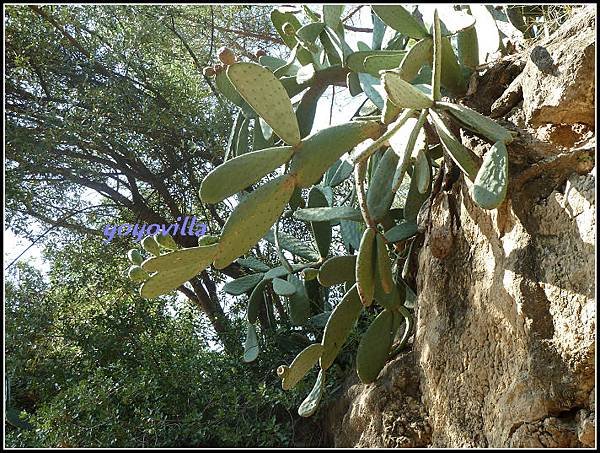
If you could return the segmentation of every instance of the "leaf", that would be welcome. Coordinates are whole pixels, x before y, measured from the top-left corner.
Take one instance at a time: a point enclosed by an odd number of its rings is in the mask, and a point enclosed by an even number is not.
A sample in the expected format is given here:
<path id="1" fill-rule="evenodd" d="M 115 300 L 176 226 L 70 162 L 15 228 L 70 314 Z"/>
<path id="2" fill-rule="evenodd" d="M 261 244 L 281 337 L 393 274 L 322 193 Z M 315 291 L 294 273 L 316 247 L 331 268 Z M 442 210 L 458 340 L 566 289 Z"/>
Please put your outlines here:
<path id="1" fill-rule="evenodd" d="M 220 71 L 215 78 L 215 83 L 216 87 L 219 91 L 228 101 L 241 108 L 241 112 L 245 118 L 256 116 L 251 107 L 244 101 L 227 76 L 225 71 Z"/>
<path id="2" fill-rule="evenodd" d="M 242 266 L 255 271 L 260 272 L 268 272 L 270 269 L 270 267 L 258 259 L 251 255 L 246 258 L 238 258 L 236 261 Z"/>
<path id="3" fill-rule="evenodd" d="M 334 29 L 337 27 L 340 22 L 340 17 L 344 10 L 344 5 L 323 5 L 323 19 L 326 25 Z"/>
<path id="4" fill-rule="evenodd" d="M 406 36 L 417 39 L 421 39 L 429 35 L 424 26 L 417 21 L 406 9 L 399 5 L 372 5 L 372 9 L 375 13 L 385 24 Z"/>
<path id="5" fill-rule="evenodd" d="M 382 78 L 384 88 L 390 100 L 396 105 L 401 108 L 420 109 L 429 108 L 433 106 L 433 101 L 420 90 L 404 80 L 398 72 L 389 71 L 383 74 Z"/>
<path id="6" fill-rule="evenodd" d="M 321 258 L 325 258 L 328 254 L 331 243 L 332 236 L 331 225 L 329 221 L 313 221 L 311 224 L 311 228 L 315 242 L 320 254 Z M 328 207 L 328 202 L 325 196 L 318 187 L 314 187 L 309 191 L 308 198 L 308 207 L 311 208 Z"/>
<path id="7" fill-rule="evenodd" d="M 286 35 L 283 31 L 283 26 L 285 23 L 289 23 L 293 26 L 295 30 L 301 29 L 301 25 L 297 18 L 292 13 L 288 12 L 283 12 L 275 8 L 270 15 L 271 21 L 287 47 L 291 49 L 295 46 L 297 41 L 295 36 Z"/>
<path id="8" fill-rule="evenodd" d="M 284 87 L 274 74 L 267 69 L 257 64 L 240 62 L 229 66 L 227 70 L 227 76 L 240 94 L 257 113 L 267 122 L 274 132 L 288 144 L 293 145 L 300 143 L 300 134 L 297 121 L 290 100 Z"/>
<path id="9" fill-rule="evenodd" d="M 441 85 L 442 63 L 442 42 L 441 27 L 437 9 L 434 12 L 433 41 L 433 54 L 432 77 L 432 86 L 433 100 L 438 102 L 441 98 Z"/>
<path id="10" fill-rule="evenodd" d="M 359 209 L 348 206 L 339 206 L 335 207 L 305 208 L 296 210 L 293 215 L 296 218 L 300 220 L 314 222 L 326 222 L 343 219 L 357 221 L 362 221 L 362 216 Z"/>
<path id="11" fill-rule="evenodd" d="M 352 164 L 345 160 L 339 160 L 340 164 L 330 178 L 325 177 L 325 181 L 327 185 L 331 187 L 335 187 L 347 179 L 352 173 L 354 168 Z"/>
<path id="12" fill-rule="evenodd" d="M 259 58 L 259 63 L 269 69 L 273 72 L 279 68 L 287 64 L 285 60 L 275 57 L 267 55 L 264 55 Z"/>
<path id="13" fill-rule="evenodd" d="M 380 79 L 371 75 L 367 73 L 359 73 L 358 75 L 361 88 L 367 96 L 370 101 L 379 109 L 381 110 L 384 108 L 385 98 L 387 97 L 383 88 Z"/>
<path id="14" fill-rule="evenodd" d="M 192 266 L 200 267 L 203 269 L 207 267 L 213 259 L 217 249 L 217 244 L 187 248 L 175 251 L 156 257 L 145 260 L 140 266 L 147 272 L 156 272 L 165 271 Z"/>
<path id="15" fill-rule="evenodd" d="M 506 147 L 504 143 L 500 141 L 494 144 L 489 151 L 485 154 L 482 165 L 477 174 L 472 189 L 473 200 L 481 207 L 489 210 L 497 208 L 504 200 L 506 196 L 508 184 L 508 155 Z"/>
<path id="16" fill-rule="evenodd" d="M 393 243 L 403 241 L 415 235 L 417 231 L 417 224 L 413 222 L 403 221 L 385 232 L 385 237 L 387 241 Z"/>
<path id="17" fill-rule="evenodd" d="M 375 253 L 375 238 L 376 232 L 374 228 L 367 228 L 363 235 L 359 249 L 356 264 L 356 283 L 361 302 L 365 306 L 371 306 L 373 299 L 374 289 Z"/>
<path id="18" fill-rule="evenodd" d="M 393 185 L 393 177 L 395 173 L 399 158 L 392 148 L 388 148 L 381 158 L 369 183 L 367 194 L 367 205 L 369 213 L 374 220 L 379 220 L 385 216 L 390 208 L 394 197 Z"/>
<path id="19" fill-rule="evenodd" d="M 304 139 L 302 145 L 295 154 L 292 159 L 290 167 L 290 173 L 295 174 L 298 187 L 308 187 L 316 182 L 330 166 L 336 162 L 343 154 L 351 150 L 355 146 L 368 138 L 373 138 L 379 133 L 380 127 L 379 123 L 374 121 L 362 121 L 360 122 L 352 122 L 328 127 L 317 132 Z"/>
<path id="20" fill-rule="evenodd" d="M 398 54 L 396 55 L 386 55 L 382 56 L 378 55 L 372 55 L 367 57 L 364 63 L 365 71 L 377 77 L 380 75 L 380 71 L 392 70 L 398 68 L 402 62 L 406 58 L 406 54 Z"/>
<path id="21" fill-rule="evenodd" d="M 406 52 L 402 50 L 367 50 L 365 51 L 359 51 L 351 53 L 347 58 L 346 66 L 352 71 L 356 73 L 365 73 L 369 72 L 365 66 L 367 58 L 372 57 L 394 58 L 399 63 L 406 54 Z M 376 72 L 375 76 L 379 76 Z"/>
<path id="22" fill-rule="evenodd" d="M 296 110 L 296 116 L 298 121 L 301 137 L 303 138 L 309 135 L 313 127 L 316 110 L 319 100 L 327 88 L 325 85 L 317 85 L 308 89 L 304 94 Z"/>
<path id="23" fill-rule="evenodd" d="M 279 295 L 284 296 L 291 296 L 296 291 L 296 287 L 292 284 L 280 278 L 276 277 L 272 281 L 274 291 Z"/>
<path id="24" fill-rule="evenodd" d="M 349 90 L 351 96 L 356 96 L 363 92 L 358 74 L 353 72 L 348 72 L 346 79 L 346 84 Z"/>
<path id="25" fill-rule="evenodd" d="M 282 165 L 290 159 L 294 152 L 292 146 L 283 146 L 263 149 L 244 154 L 228 161 L 220 165 L 210 172 L 202 181 L 200 191 L 200 197 L 204 203 L 214 204 L 245 189 Z"/>
<path id="26" fill-rule="evenodd" d="M 393 312 L 386 309 L 381 312 L 375 319 L 363 335 L 359 344 L 357 352 L 356 363 L 357 373 L 362 383 L 367 384 L 374 382 L 387 361 L 388 355 L 391 348 L 395 332 L 393 330 Z"/>
<path id="27" fill-rule="evenodd" d="M 256 327 L 252 324 L 248 324 L 247 329 L 246 340 L 244 346 L 244 353 L 243 358 L 244 362 L 248 363 L 254 361 L 258 357 L 259 351 L 258 337 L 257 336 Z"/>
<path id="28" fill-rule="evenodd" d="M 282 368 L 285 370 L 282 377 L 282 386 L 283 390 L 288 390 L 294 387 L 318 361 L 323 350 L 323 346 L 317 343 L 310 345 L 298 354 L 289 367 Z M 278 369 L 278 375 L 280 370 Z"/>
<path id="29" fill-rule="evenodd" d="M 291 274 L 287 277 L 289 283 L 295 287 L 295 292 L 289 297 L 288 302 L 289 313 L 291 324 L 294 326 L 300 326 L 305 325 L 310 315 L 310 301 L 306 293 L 305 287 L 302 282 L 297 276 Z"/>
<path id="30" fill-rule="evenodd" d="M 417 182 L 417 187 L 418 191 L 422 194 L 426 193 L 429 188 L 430 184 L 431 176 L 431 170 L 429 162 L 423 150 L 419 150 L 414 167 L 415 171 L 414 177 Z"/>
<path id="31" fill-rule="evenodd" d="M 256 286 L 263 278 L 264 274 L 262 272 L 253 274 L 241 277 L 229 282 L 224 285 L 223 290 L 229 294 L 236 296 L 243 294 Z"/>
<path id="32" fill-rule="evenodd" d="M 465 66 L 471 69 L 475 69 L 479 64 L 479 56 L 477 32 L 475 27 L 471 27 L 460 31 L 457 36 L 457 43 L 460 62 Z"/>
<path id="33" fill-rule="evenodd" d="M 373 24 L 372 45 L 371 44 L 372 49 L 377 50 L 381 49 L 381 47 L 386 30 L 386 26 L 384 22 L 372 11 L 371 12 L 372 20 Z"/>
<path id="34" fill-rule="evenodd" d="M 142 247 L 146 252 L 150 253 L 155 256 L 159 256 L 160 254 L 160 246 L 156 240 L 157 239 L 153 236 L 147 236 L 141 241 L 141 245 Z"/>
<path id="35" fill-rule="evenodd" d="M 376 234 L 377 271 L 376 274 L 378 277 L 379 282 L 386 294 L 390 294 L 394 285 L 391 264 L 385 240 L 383 236 L 379 234 Z"/>
<path id="36" fill-rule="evenodd" d="M 513 139 L 512 133 L 493 120 L 465 106 L 447 102 L 441 102 L 437 104 L 444 109 L 461 123 L 471 130 L 475 132 L 483 135 L 492 141 L 496 142 L 501 141 L 505 143 L 510 143 Z"/>
<path id="37" fill-rule="evenodd" d="M 323 30 L 325 26 L 325 24 L 321 22 L 317 22 L 315 23 L 311 23 L 303 26 L 296 31 L 296 36 L 302 43 L 310 45 L 315 43 L 315 42 Z"/>
<path id="38" fill-rule="evenodd" d="M 456 96 L 459 96 L 465 93 L 466 89 L 466 79 L 455 54 L 451 44 L 449 38 L 443 36 L 442 41 L 442 61 L 441 84 L 450 92 Z"/>
<path id="39" fill-rule="evenodd" d="M 325 381 L 325 374 L 324 370 L 320 370 L 317 379 L 313 388 L 309 394 L 306 398 L 301 404 L 298 410 L 298 414 L 303 417 L 309 417 L 315 413 L 317 409 L 323 393 Z"/>
<path id="40" fill-rule="evenodd" d="M 235 259 L 246 252 L 261 239 L 282 213 L 292 194 L 295 184 L 294 178 L 289 175 L 282 175 L 270 181 L 251 193 L 238 204 L 227 220 L 223 228 L 214 265 L 218 269 L 223 269 Z"/>
<path id="41" fill-rule="evenodd" d="M 344 244 L 347 250 L 350 251 L 350 247 L 354 250 L 358 250 L 364 229 L 365 228 L 363 223 L 356 222 L 352 221 L 340 220 L 340 230 Z"/>
<path id="42" fill-rule="evenodd" d="M 353 328 L 360 314 L 362 307 L 355 284 L 351 289 L 347 292 L 337 306 L 333 310 L 325 327 L 322 340 L 323 350 L 320 360 L 320 365 L 323 370 L 327 370 L 334 361 Z"/>
<path id="43" fill-rule="evenodd" d="M 473 181 L 478 171 L 478 164 L 467 149 L 460 143 L 448 128 L 443 121 L 435 111 L 430 111 L 430 117 L 441 141 L 444 147 L 463 172 Z"/>
<path id="44" fill-rule="evenodd" d="M 315 261 L 319 259 L 319 255 L 309 242 L 300 241 L 300 240 L 293 236 L 280 231 L 278 235 L 279 237 L 279 244 L 281 248 L 287 250 L 293 254 L 310 261 Z M 274 235 L 271 229 L 263 238 L 272 244 L 274 244 Z"/>
<path id="45" fill-rule="evenodd" d="M 427 37 L 420 40 L 411 47 L 406 55 L 402 60 L 399 66 L 399 74 L 402 79 L 410 83 L 415 79 L 423 65 L 432 65 L 432 60 L 433 42 L 431 38 Z"/>
<path id="46" fill-rule="evenodd" d="M 424 193 L 420 192 L 418 187 L 419 185 L 419 176 L 417 175 L 417 171 L 413 166 L 413 173 L 411 178 L 410 185 L 403 211 L 404 219 L 409 222 L 416 222 L 417 217 L 420 209 L 423 204 L 429 196 L 431 186 L 428 184 Z"/>
<path id="47" fill-rule="evenodd" d="M 266 275 L 265 279 L 261 280 L 254 288 L 248 300 L 246 317 L 248 322 L 254 324 L 257 320 L 261 305 L 264 303 L 264 289 L 266 285 Z"/>
<path id="48" fill-rule="evenodd" d="M 335 256 L 328 259 L 321 265 L 318 276 L 318 281 L 322 286 L 327 287 L 347 282 L 355 282 L 356 255 L 349 255 L 347 256 Z"/>
<path id="49" fill-rule="evenodd" d="M 342 65 L 342 60 L 341 55 L 330 37 L 329 33 L 326 30 L 319 35 L 319 38 L 324 49 L 330 66 L 338 65 Z"/>

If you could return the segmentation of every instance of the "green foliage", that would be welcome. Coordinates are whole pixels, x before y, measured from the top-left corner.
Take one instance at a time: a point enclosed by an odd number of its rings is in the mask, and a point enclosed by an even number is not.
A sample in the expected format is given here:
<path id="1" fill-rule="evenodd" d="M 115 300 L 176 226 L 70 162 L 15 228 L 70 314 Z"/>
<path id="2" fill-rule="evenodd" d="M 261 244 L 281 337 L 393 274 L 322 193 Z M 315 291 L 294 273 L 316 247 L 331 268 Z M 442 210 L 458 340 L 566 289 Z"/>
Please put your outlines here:
<path id="1" fill-rule="evenodd" d="M 423 210 L 435 200 L 441 183 L 457 164 L 476 204 L 493 210 L 505 200 L 508 186 L 508 146 L 515 133 L 460 103 L 479 65 L 506 51 L 495 13 L 524 28 L 514 7 L 501 16 L 484 5 L 441 10 L 426 18 L 399 5 L 371 6 L 374 28 L 371 48 L 363 42 L 353 48 L 346 40 L 343 5 L 325 5 L 319 14 L 308 7 L 273 9 L 269 15 L 276 35 L 267 35 L 269 43 L 282 43 L 283 54 L 255 56 L 239 45 L 219 50 L 220 65 L 210 66 L 213 55 L 205 55 L 204 85 L 198 81 L 199 59 L 174 24 L 185 17 L 178 9 L 150 9 L 143 34 L 121 24 L 134 14 L 127 7 L 107 10 L 100 18 L 69 8 L 57 9 L 57 17 L 76 16 L 77 39 L 83 40 L 85 22 L 99 26 L 84 42 L 93 52 L 63 47 L 64 38 L 48 18 L 27 28 L 30 18 L 49 14 L 47 10 L 11 8 L 7 23 L 10 30 L 8 156 L 16 163 L 9 178 L 14 220 L 37 186 L 21 182 L 31 166 L 65 178 L 55 187 L 45 187 L 37 207 L 50 200 L 73 210 L 79 206 L 64 199 L 80 183 L 146 215 L 152 203 L 154 218 L 181 213 L 182 207 L 203 208 L 212 233 L 195 244 L 180 238 L 146 237 L 140 246 L 155 257 L 144 260 L 139 250 L 129 250 L 129 274 L 103 283 L 112 288 L 101 305 L 87 299 L 90 278 L 107 273 L 78 256 L 81 268 L 53 275 L 51 302 L 78 304 L 76 330 L 68 341 L 43 345 L 59 355 L 41 381 L 43 398 L 31 420 L 39 431 L 19 434 L 17 444 L 136 445 L 271 445 L 292 443 L 289 431 L 279 432 L 276 424 L 297 398 L 274 392 L 273 360 L 291 362 L 278 368 L 283 388 L 307 392 L 301 381 L 320 362 L 316 383 L 297 411 L 303 418 L 315 413 L 330 383 L 345 356 L 344 344 L 357 351 L 356 366 L 361 382 L 373 382 L 388 359 L 411 335 L 414 283 L 410 276 L 411 254 L 419 252 Z M 165 302 L 177 288 L 204 309 L 222 344 L 229 335 L 239 347 L 239 353 L 211 351 L 191 320 L 165 314 Z M 366 102 L 349 120 L 324 127 L 314 122 L 327 88 L 343 85 Z M 130 361 L 121 340 L 108 346 L 104 332 L 86 331 L 110 322 L 125 329 L 138 356 Z M 460 142 L 460 128 L 494 144 L 482 160 Z M 105 180 L 106 169 L 122 170 L 130 200 Z M 196 67 L 192 75 L 172 49 L 175 36 Z M 31 125 L 16 111 L 33 96 L 46 100 L 34 105 Z M 67 174 L 62 166 L 49 168 L 46 155 L 58 148 L 66 155 Z M 48 93 L 37 68 L 38 61 L 59 62 L 44 67 L 45 76 L 62 81 Z M 213 7 L 196 10 L 186 19 L 215 19 Z M 32 351 L 21 341 L 12 372 L 27 354 L 52 354 Z M 39 304 L 53 316 L 51 324 L 36 318 L 42 327 L 54 326 L 60 312 L 49 304 Z M 123 77 L 129 54 L 144 54 Z M 91 327 L 84 325 L 93 308 L 103 308 Z M 26 372 L 20 371 L 17 389 L 30 388 Z M 241 298 L 221 305 L 217 297 L 224 292 Z M 30 39 L 50 34 L 54 38 L 32 47 Z M 95 362 L 93 345 L 109 356 Z M 130 280 L 142 281 L 140 301 Z M 104 34 L 116 42 L 103 53 Z M 22 86 L 39 86 L 36 92 L 23 96 Z M 216 44 L 212 39 L 199 47 L 204 54 Z M 401 323 L 407 326 L 398 345 L 394 346 Z M 79 365 L 86 360 L 83 371 L 73 371 L 64 363 Z M 55 398 L 47 397 L 55 385 L 63 386 Z M 30 277 L 26 286 L 48 286 Z M 19 288 L 11 288 L 13 300 L 22 299 Z M 179 343 L 168 332 L 184 330 Z M 62 98 L 74 109 L 66 116 Z M 63 278 L 75 278 L 66 291 Z M 149 30 L 158 23 L 163 27 L 153 35 Z M 15 317 L 24 315 L 15 301 Z M 87 428 L 104 425 L 100 434 Z M 384 42 L 388 26 L 393 37 Z"/>

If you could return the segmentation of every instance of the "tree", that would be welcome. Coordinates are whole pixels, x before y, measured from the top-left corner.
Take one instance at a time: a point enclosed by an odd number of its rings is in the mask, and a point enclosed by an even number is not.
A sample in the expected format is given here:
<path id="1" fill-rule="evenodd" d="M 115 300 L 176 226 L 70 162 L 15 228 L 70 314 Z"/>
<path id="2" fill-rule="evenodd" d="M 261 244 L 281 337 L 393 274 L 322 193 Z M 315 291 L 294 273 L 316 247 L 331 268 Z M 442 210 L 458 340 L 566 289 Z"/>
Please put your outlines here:
<path id="1" fill-rule="evenodd" d="M 253 8 L 173 7 L 37 7 L 14 6 L 7 9 L 6 102 L 7 211 L 9 224 L 17 232 L 31 238 L 31 218 L 51 227 L 60 227 L 97 236 L 116 218 L 128 222 L 169 223 L 170 219 L 202 211 L 210 233 L 221 227 L 226 210 L 202 204 L 195 189 L 205 173 L 220 162 L 230 120 L 231 108 L 218 103 L 210 95 L 210 87 L 200 75 L 197 66 L 212 61 L 215 42 L 234 37 L 236 22 L 256 26 L 254 33 L 241 30 L 240 50 L 273 41 L 260 16 Z M 225 337 L 229 322 L 217 298 L 215 283 L 207 271 L 192 280 L 193 288 L 182 288 L 183 292 L 209 316 L 216 331 Z M 175 239 L 183 246 L 194 246 L 194 238 L 180 236 Z M 238 266 L 231 266 L 225 274 L 238 277 L 240 273 Z M 101 203 L 89 203 L 91 192 Z"/>

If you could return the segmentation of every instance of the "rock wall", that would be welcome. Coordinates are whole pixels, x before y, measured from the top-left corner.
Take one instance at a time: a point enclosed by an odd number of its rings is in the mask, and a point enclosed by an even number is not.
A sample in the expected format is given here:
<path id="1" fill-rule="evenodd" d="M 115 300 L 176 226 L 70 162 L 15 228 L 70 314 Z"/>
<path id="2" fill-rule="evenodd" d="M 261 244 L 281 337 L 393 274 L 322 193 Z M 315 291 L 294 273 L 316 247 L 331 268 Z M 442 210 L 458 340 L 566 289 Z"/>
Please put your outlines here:
<path id="1" fill-rule="evenodd" d="M 483 112 L 489 111 L 521 134 L 509 147 L 511 180 L 507 202 L 495 211 L 480 210 L 470 199 L 468 182 L 462 181 L 432 204 L 431 225 L 419 257 L 417 317 L 413 348 L 386 365 L 375 384 L 362 385 L 351 375 L 337 403 L 328 410 L 327 425 L 335 446 L 384 447 L 590 447 L 595 445 L 595 239 L 595 61 L 595 7 L 587 7 L 562 26 L 555 34 L 519 55 L 510 57 L 482 77 L 470 103 Z M 520 69 L 495 98 L 488 95 L 498 88 L 498 74 L 506 74 L 507 65 Z M 460 227 L 449 235 L 447 208 L 452 200 L 459 209 Z M 464 135 L 463 142 L 480 155 L 490 147 L 476 138 Z"/>

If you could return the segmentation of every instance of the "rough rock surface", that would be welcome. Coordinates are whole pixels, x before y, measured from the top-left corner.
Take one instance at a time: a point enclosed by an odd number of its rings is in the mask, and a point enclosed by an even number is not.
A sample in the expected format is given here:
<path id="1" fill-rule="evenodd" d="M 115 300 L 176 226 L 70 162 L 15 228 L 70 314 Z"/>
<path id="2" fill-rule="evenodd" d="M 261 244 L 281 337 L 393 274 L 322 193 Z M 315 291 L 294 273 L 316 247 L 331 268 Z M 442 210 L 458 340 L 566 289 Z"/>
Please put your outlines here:
<path id="1" fill-rule="evenodd" d="M 509 146 L 511 179 L 507 201 L 493 212 L 479 209 L 469 196 L 470 183 L 462 181 L 440 197 L 454 198 L 459 209 L 460 225 L 448 254 L 435 254 L 437 233 L 446 228 L 444 202 L 432 203 L 432 227 L 419 256 L 416 332 L 411 351 L 389 363 L 374 384 L 364 386 L 351 376 L 338 403 L 331 407 L 327 423 L 337 446 L 386 447 L 591 447 L 595 445 L 595 246 L 595 176 L 594 85 L 595 9 L 590 7 L 562 26 L 556 34 L 537 45 L 545 49 L 526 53 L 521 77 L 522 101 L 505 118 L 519 129 L 520 137 Z M 474 138 L 462 137 L 465 144 L 480 154 L 490 147 Z M 550 54 L 553 64 L 539 63 Z"/>

